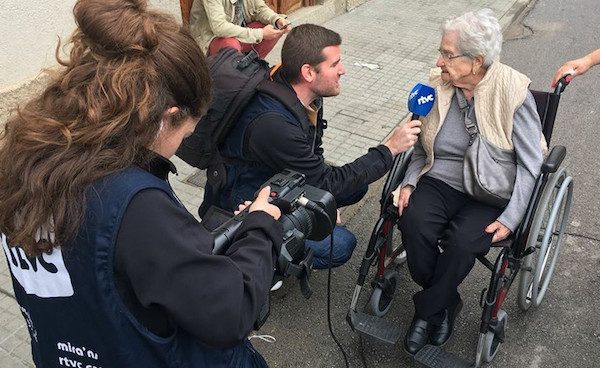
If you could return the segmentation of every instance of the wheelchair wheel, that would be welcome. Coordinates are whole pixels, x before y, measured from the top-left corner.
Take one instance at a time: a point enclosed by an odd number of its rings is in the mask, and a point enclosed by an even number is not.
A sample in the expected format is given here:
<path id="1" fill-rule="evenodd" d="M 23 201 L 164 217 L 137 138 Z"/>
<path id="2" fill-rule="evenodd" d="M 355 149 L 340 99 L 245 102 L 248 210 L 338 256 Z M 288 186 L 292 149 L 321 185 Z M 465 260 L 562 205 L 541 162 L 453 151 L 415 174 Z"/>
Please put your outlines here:
<path id="1" fill-rule="evenodd" d="M 502 342 L 500 338 L 499 339 L 499 334 L 504 335 L 504 331 L 506 330 L 508 319 L 507 313 L 503 310 L 499 308 L 497 315 L 498 320 L 498 324 L 497 331 L 488 331 L 485 335 L 483 339 L 482 359 L 488 363 L 492 361 L 496 355 Z"/>
<path id="2" fill-rule="evenodd" d="M 394 270 L 385 270 L 383 277 L 384 279 L 382 285 L 384 287 L 376 286 L 373 291 L 370 299 L 367 305 L 367 310 L 373 315 L 379 317 L 386 315 L 390 308 L 395 292 L 400 280 L 400 277 L 398 272 Z"/>
<path id="3" fill-rule="evenodd" d="M 564 235 L 565 228 L 568 222 L 572 200 L 573 178 L 567 175 L 565 168 L 561 168 L 550 176 L 545 186 L 533 219 L 526 247 L 534 247 L 536 251 L 524 257 L 520 273 L 518 300 L 519 307 L 526 312 L 532 305 L 538 307 L 541 303 L 546 292 L 557 262 Z"/>

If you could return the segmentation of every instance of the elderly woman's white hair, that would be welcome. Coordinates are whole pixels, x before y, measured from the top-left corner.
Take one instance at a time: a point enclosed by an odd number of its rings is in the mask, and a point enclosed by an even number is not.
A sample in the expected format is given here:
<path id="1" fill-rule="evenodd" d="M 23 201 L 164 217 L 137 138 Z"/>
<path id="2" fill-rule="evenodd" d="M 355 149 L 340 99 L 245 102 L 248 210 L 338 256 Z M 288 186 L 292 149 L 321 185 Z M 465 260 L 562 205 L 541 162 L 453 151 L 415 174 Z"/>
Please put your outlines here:
<path id="1" fill-rule="evenodd" d="M 483 9 L 478 11 L 466 13 L 456 18 L 447 21 L 441 26 L 442 33 L 457 32 L 458 36 L 458 47 L 463 55 L 473 58 L 479 55 L 483 56 L 485 60 L 483 66 L 487 67 L 499 59 L 503 40 L 501 28 L 499 22 L 490 9 Z"/>

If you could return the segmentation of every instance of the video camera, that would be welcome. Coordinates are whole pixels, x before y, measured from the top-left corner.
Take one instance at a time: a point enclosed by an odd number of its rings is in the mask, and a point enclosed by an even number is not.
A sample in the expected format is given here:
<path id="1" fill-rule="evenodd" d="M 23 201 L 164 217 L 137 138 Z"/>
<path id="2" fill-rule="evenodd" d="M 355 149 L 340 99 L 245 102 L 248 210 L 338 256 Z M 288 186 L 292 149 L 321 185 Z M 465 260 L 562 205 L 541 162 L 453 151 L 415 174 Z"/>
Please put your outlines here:
<path id="1" fill-rule="evenodd" d="M 283 227 L 284 236 L 280 254 L 276 266 L 276 275 L 283 277 L 294 276 L 300 279 L 301 289 L 305 297 L 309 298 L 312 292 L 308 283 L 308 279 L 312 268 L 313 250 L 305 251 L 304 240 L 321 240 L 331 234 L 333 225 L 337 216 L 337 209 L 334 197 L 328 192 L 306 184 L 305 175 L 289 170 L 284 170 L 262 185 L 259 191 L 267 185 L 271 187 L 270 203 L 280 208 L 282 214 L 279 220 Z M 213 254 L 223 254 L 231 244 L 235 234 L 248 213 L 248 209 L 246 209 L 217 228 L 212 232 L 214 236 L 214 243 Z"/>
<path id="2" fill-rule="evenodd" d="M 280 254 L 276 264 L 276 276 L 282 277 L 295 276 L 299 279 L 302 293 L 308 299 L 312 293 L 309 283 L 309 278 L 312 267 L 313 253 L 312 249 L 305 251 L 304 240 L 322 240 L 331 234 L 337 215 L 337 209 L 334 197 L 328 192 L 306 184 L 305 175 L 289 170 L 284 170 L 283 172 L 275 175 L 258 190 L 256 194 L 267 185 L 271 187 L 270 203 L 278 207 L 282 214 L 279 220 L 283 227 L 283 241 Z M 217 228 L 212 232 L 214 236 L 214 243 L 213 254 L 224 254 L 231 244 L 234 237 L 242 222 L 249 212 L 247 208 Z M 264 324 L 270 312 L 270 299 L 262 308 L 254 327 L 257 331 Z"/>

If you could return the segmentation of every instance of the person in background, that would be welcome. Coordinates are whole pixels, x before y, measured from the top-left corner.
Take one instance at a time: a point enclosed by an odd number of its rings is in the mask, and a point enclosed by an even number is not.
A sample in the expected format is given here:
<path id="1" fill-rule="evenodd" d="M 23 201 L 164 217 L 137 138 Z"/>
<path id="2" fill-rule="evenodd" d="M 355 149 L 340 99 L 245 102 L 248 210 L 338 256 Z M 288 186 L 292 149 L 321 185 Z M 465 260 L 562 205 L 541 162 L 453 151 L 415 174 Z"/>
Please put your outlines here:
<path id="1" fill-rule="evenodd" d="M 567 62 L 557 70 L 551 84 L 551 86 L 553 89 L 560 78 L 567 74 L 571 74 L 572 78 L 581 75 L 585 74 L 590 68 L 596 65 L 600 64 L 600 49 L 598 49 L 578 59 L 572 60 Z"/>
<path id="2" fill-rule="evenodd" d="M 183 138 L 191 134 L 210 101 L 210 79 L 204 55 L 186 29 L 182 28 L 169 14 L 147 9 L 146 0 L 78 0 L 73 8 L 77 28 L 71 39 L 69 59 L 58 60 L 62 67 L 41 94 L 30 101 L 8 120 L 0 139 L 0 240 L 6 255 L 17 301 L 29 329 L 34 363 L 38 368 L 64 366 L 130 367 L 266 367 L 266 363 L 247 338 L 269 294 L 275 261 L 283 238 L 279 209 L 267 202 L 269 187 L 260 192 L 225 255 L 212 255 L 214 238 L 183 206 L 169 185 L 168 175 L 176 169 L 168 159 L 174 155 Z"/>
<path id="3" fill-rule="evenodd" d="M 190 16 L 190 31 L 200 47 L 208 56 L 215 54 L 223 47 L 232 47 L 244 53 L 254 49 L 263 60 L 273 48 L 277 42 L 291 27 L 284 14 L 277 14 L 265 4 L 264 0 L 195 0 L 192 5 Z"/>

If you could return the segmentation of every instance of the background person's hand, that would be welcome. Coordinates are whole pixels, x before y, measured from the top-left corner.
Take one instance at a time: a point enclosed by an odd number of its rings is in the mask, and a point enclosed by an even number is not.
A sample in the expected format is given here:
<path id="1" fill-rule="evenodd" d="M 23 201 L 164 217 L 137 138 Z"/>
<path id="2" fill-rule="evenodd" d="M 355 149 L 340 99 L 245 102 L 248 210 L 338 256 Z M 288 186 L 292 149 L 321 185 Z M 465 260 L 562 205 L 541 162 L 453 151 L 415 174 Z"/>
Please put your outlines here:
<path id="1" fill-rule="evenodd" d="M 283 18 L 279 18 L 278 20 L 277 18 L 276 25 L 277 29 L 284 31 L 285 34 L 291 30 L 291 25 L 289 25 L 290 23 L 287 19 Z"/>
<path id="2" fill-rule="evenodd" d="M 250 205 L 249 212 L 259 211 L 263 211 L 267 213 L 272 216 L 276 220 L 280 219 L 281 213 L 280 209 L 276 206 L 269 203 L 268 200 L 271 190 L 270 186 L 267 186 L 261 190 L 258 195 L 254 202 Z"/>
<path id="3" fill-rule="evenodd" d="M 421 131 L 420 127 L 422 123 L 418 120 L 413 120 L 402 124 L 396 128 L 394 130 L 390 138 L 383 144 L 388 147 L 394 156 L 409 149 L 411 147 L 417 142 L 418 136 Z"/>
<path id="4" fill-rule="evenodd" d="M 268 40 L 275 39 L 281 37 L 285 31 L 276 29 L 271 25 L 269 24 L 262 28 L 263 32 L 263 38 L 264 40 Z"/>
<path id="5" fill-rule="evenodd" d="M 586 55 L 584 57 L 566 62 L 563 66 L 558 69 L 551 84 L 551 87 L 555 87 L 558 80 L 567 74 L 571 74 L 573 79 L 576 76 L 586 73 L 593 64 L 593 63 L 590 57 Z"/>
<path id="6" fill-rule="evenodd" d="M 399 198 L 398 203 L 398 212 L 399 216 L 402 216 L 404 208 L 408 207 L 410 197 L 414 189 L 415 188 L 411 185 L 406 185 L 401 189 Z"/>
<path id="7" fill-rule="evenodd" d="M 506 227 L 505 225 L 498 221 L 494 221 L 493 223 L 489 225 L 485 228 L 485 232 L 494 234 L 492 239 L 492 243 L 494 243 L 505 239 L 511 234 L 511 230 Z"/>

